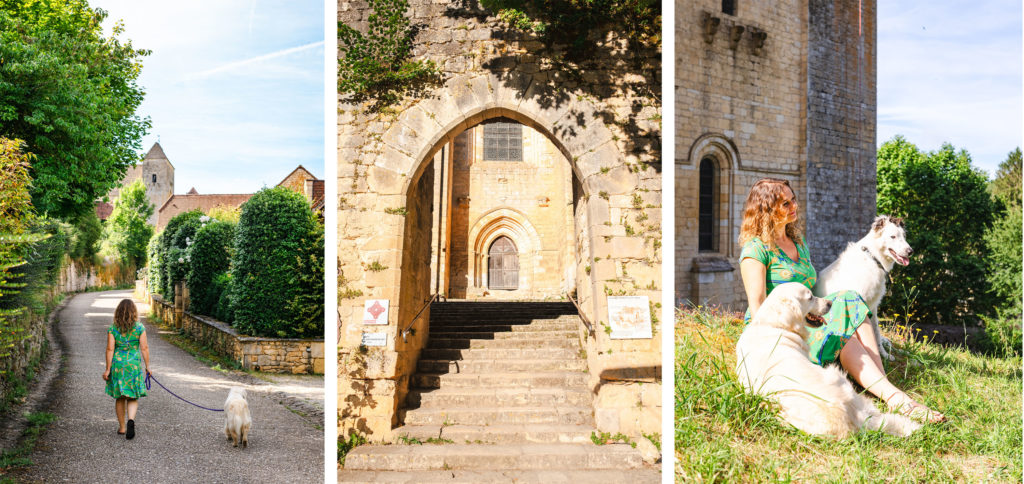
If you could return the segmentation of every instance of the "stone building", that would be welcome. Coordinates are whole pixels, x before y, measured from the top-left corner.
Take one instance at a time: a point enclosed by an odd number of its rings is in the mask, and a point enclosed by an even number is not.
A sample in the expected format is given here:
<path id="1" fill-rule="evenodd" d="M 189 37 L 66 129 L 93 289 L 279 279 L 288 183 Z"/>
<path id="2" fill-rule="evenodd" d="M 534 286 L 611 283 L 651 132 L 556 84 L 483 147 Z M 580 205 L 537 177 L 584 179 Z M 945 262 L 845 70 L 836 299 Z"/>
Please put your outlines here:
<path id="1" fill-rule="evenodd" d="M 111 204 L 116 200 L 122 186 L 126 186 L 141 178 L 145 184 L 147 196 L 154 207 L 154 212 L 147 221 L 155 227 L 158 223 L 158 209 L 174 194 L 174 167 L 170 162 L 158 141 L 151 148 L 142 161 L 128 169 L 120 185 L 109 192 L 107 198 Z M 110 209 L 105 202 L 101 202 L 97 209 L 98 216 L 104 220 L 110 213 Z"/>
<path id="2" fill-rule="evenodd" d="M 436 299 L 504 302 L 575 299 L 579 306 L 578 333 L 588 389 L 586 401 L 598 430 L 631 434 L 660 433 L 661 396 L 661 271 L 660 48 L 633 44 L 604 31 L 593 36 L 598 53 L 581 64 L 553 62 L 565 53 L 505 24 L 475 2 L 411 0 L 409 13 L 415 32 L 413 56 L 436 63 L 441 80 L 384 109 L 343 99 L 339 105 L 338 204 L 339 302 L 339 431 L 342 437 L 358 431 L 375 441 L 392 439 L 394 428 L 402 425 L 412 380 L 429 339 Z M 614 296 L 647 296 L 654 327 L 652 338 L 612 339 L 608 332 L 608 298 Z M 370 11 L 365 1 L 339 1 L 339 21 L 365 32 Z M 383 325 L 364 325 L 364 310 L 376 301 L 389 304 Z M 369 309 L 383 315 L 383 304 Z"/>
<path id="3" fill-rule="evenodd" d="M 875 214 L 876 170 L 876 2 L 872 0 L 786 0 L 779 2 L 699 0 L 676 2 L 676 249 L 676 303 L 717 304 L 740 312 L 747 306 L 738 269 L 738 239 L 744 202 L 751 186 L 763 176 L 789 179 L 798 199 L 812 260 L 820 271 L 850 243 L 866 233 Z"/>

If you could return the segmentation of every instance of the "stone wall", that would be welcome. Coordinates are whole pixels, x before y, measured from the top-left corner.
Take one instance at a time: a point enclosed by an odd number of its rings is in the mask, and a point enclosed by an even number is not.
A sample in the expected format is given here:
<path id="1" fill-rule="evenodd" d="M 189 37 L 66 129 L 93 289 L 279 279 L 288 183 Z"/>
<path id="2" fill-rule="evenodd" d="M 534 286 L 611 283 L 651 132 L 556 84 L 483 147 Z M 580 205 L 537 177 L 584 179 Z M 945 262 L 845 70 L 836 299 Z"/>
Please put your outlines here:
<path id="1" fill-rule="evenodd" d="M 449 298 L 542 299 L 558 298 L 565 293 L 566 268 L 575 264 L 572 212 L 572 176 L 568 162 L 549 139 L 534 129 L 522 126 L 523 161 L 484 161 L 483 156 L 483 125 L 476 125 L 456 136 L 453 144 L 452 177 L 452 207 L 448 212 L 451 219 L 451 260 Z M 516 246 L 519 264 L 519 281 L 517 290 L 497 290 L 489 288 L 488 251 L 494 240 L 502 236 L 508 237 Z"/>
<path id="2" fill-rule="evenodd" d="M 875 174 L 874 1 L 846 1 L 832 2 L 789 0 L 772 4 L 744 3 L 737 6 L 736 15 L 722 14 L 720 1 L 676 1 L 676 238 L 676 303 L 713 304 L 741 312 L 747 304 L 738 270 L 738 238 L 745 198 L 755 181 L 768 176 L 789 180 L 801 205 L 808 244 L 816 266 L 823 269 L 848 241 L 856 240 L 866 230 L 874 213 Z M 698 251 L 699 162 L 706 158 L 714 162 L 714 248 Z"/>
<path id="3" fill-rule="evenodd" d="M 159 295 L 150 295 L 150 305 L 152 313 L 167 324 L 187 334 L 195 341 L 233 359 L 241 365 L 243 369 L 274 373 L 311 373 L 324 374 L 324 340 L 266 338 L 241 335 L 226 323 L 204 316 L 193 314 L 175 307 L 174 303 L 165 302 Z"/>
<path id="4" fill-rule="evenodd" d="M 58 279 L 57 288 L 60 292 L 79 292 L 98 287 L 118 287 L 130 284 L 135 280 L 136 272 L 134 267 L 117 262 L 106 262 L 98 266 L 90 264 L 85 264 L 77 262 L 65 257 Z"/>
<path id="5" fill-rule="evenodd" d="M 575 289 L 585 317 L 597 324 L 608 320 L 606 298 L 610 294 L 646 295 L 660 308 L 660 206 L 661 202 L 660 117 L 660 50 L 630 45 L 613 34 L 595 39 L 596 55 L 584 64 L 574 65 L 563 60 L 563 51 L 506 26 L 474 3 L 411 0 L 410 17 L 415 29 L 414 56 L 434 61 L 441 71 L 441 79 L 385 109 L 374 109 L 373 103 L 339 103 L 339 337 L 339 427 L 342 436 L 355 429 L 377 440 L 388 440 L 410 375 L 428 332 L 426 312 L 413 320 L 432 292 L 446 292 L 447 257 L 455 235 L 442 212 L 453 202 L 449 183 L 439 183 L 431 196 L 414 195 L 428 172 L 440 180 L 451 178 L 452 147 L 458 135 L 486 120 L 502 117 L 520 122 L 551 142 L 567 162 L 574 202 L 575 258 L 561 277 L 566 289 Z M 649 358 L 660 366 L 660 324 L 655 339 L 608 341 L 603 331 L 588 340 L 590 372 L 599 382 L 614 369 Z M 364 302 L 372 297 L 391 301 L 387 327 L 362 325 Z M 340 1 L 338 21 L 365 30 L 369 12 L 365 2 Z M 361 337 L 364 332 L 384 332 L 388 339 L 385 347 L 363 347 Z M 433 211 L 430 241 L 413 241 L 426 234 L 419 211 Z M 403 338 L 402 331 L 411 321 L 416 332 Z M 615 360 L 602 358 L 613 351 Z"/>

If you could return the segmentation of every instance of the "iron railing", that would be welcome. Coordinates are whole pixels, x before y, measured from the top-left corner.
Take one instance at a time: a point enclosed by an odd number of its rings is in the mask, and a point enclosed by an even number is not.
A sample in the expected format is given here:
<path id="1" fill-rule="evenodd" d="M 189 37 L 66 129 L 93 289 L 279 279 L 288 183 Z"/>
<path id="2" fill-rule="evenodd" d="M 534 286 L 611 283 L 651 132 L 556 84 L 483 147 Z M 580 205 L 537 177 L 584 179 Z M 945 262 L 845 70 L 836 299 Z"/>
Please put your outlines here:
<path id="1" fill-rule="evenodd" d="M 414 317 L 407 326 L 401 333 L 403 340 L 403 342 L 407 342 L 407 336 L 411 331 L 412 327 L 426 308 L 430 306 L 433 302 L 439 298 L 439 293 L 434 293 L 425 303 L 419 310 Z"/>
<path id="2" fill-rule="evenodd" d="M 594 330 L 592 325 L 590 321 L 585 316 L 583 311 L 578 302 L 574 299 L 570 293 L 565 293 L 568 298 L 574 305 L 577 309 L 578 314 L 581 320 L 584 324 L 588 331 L 588 336 L 594 336 Z"/>

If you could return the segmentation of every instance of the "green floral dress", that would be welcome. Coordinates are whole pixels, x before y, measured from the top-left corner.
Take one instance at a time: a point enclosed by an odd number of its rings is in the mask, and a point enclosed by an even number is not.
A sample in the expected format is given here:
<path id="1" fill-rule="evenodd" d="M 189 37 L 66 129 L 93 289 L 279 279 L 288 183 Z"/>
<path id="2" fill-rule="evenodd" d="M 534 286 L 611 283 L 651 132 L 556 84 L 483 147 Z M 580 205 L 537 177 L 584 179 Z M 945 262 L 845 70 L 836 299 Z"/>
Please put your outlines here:
<path id="1" fill-rule="evenodd" d="M 139 398 L 147 395 L 144 383 L 145 374 L 142 364 L 139 348 L 140 338 L 145 329 L 142 323 L 137 321 L 131 332 L 127 335 L 122 335 L 118 329 L 113 325 L 108 328 L 108 333 L 114 336 L 115 344 L 115 350 L 112 358 L 110 374 L 105 389 L 106 393 L 114 398 L 125 397 L 133 399 Z"/>
<path id="2" fill-rule="evenodd" d="M 809 359 L 817 364 L 824 366 L 837 360 L 841 349 L 870 314 L 870 310 L 860 295 L 856 292 L 847 290 L 830 294 L 824 298 L 832 302 L 831 311 L 821 317 L 826 321 L 820 328 L 808 328 Z M 788 282 L 798 282 L 812 290 L 817 276 L 810 259 L 807 247 L 802 243 L 797 243 L 798 260 L 794 262 L 781 248 L 777 247 L 772 252 L 759 238 L 755 237 L 746 243 L 742 249 L 740 259 L 751 258 L 760 262 L 766 266 L 766 294 L 770 294 L 775 287 Z M 750 322 L 750 311 L 748 307 L 744 320 L 745 324 Z"/>

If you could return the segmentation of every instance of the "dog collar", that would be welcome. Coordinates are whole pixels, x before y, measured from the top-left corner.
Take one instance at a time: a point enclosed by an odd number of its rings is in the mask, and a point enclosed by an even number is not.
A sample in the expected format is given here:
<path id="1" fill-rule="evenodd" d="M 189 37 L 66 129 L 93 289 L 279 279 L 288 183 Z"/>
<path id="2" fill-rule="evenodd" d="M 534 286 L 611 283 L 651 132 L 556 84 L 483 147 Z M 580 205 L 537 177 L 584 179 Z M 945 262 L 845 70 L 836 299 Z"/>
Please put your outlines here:
<path id="1" fill-rule="evenodd" d="M 868 248 L 864 246 L 860 246 L 863 251 L 868 254 L 871 258 L 882 271 L 887 275 L 890 273 L 887 271 L 879 260 L 872 254 Z"/>

